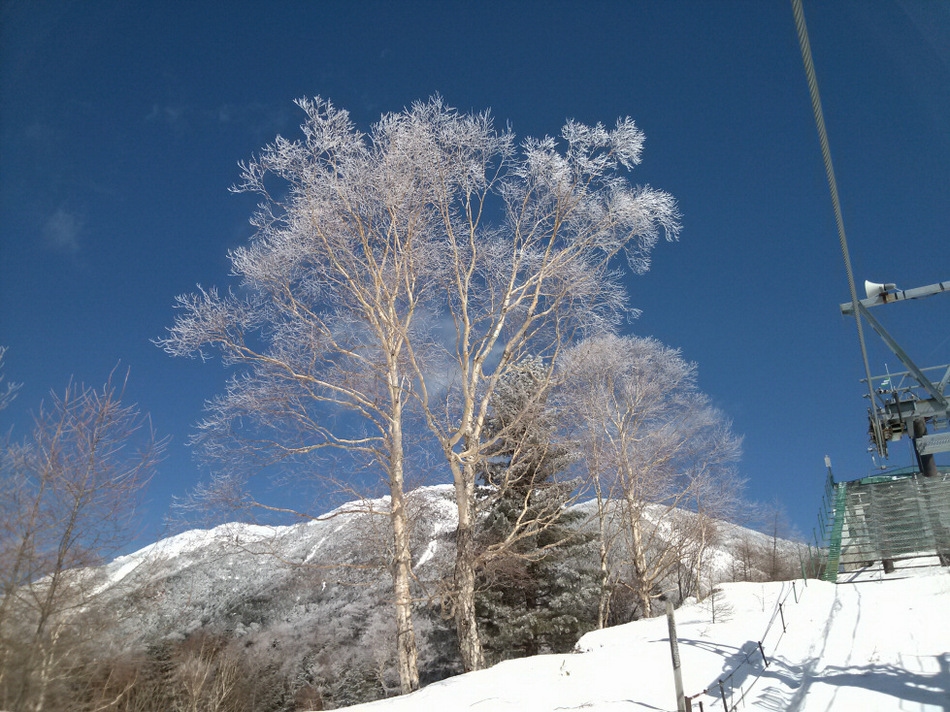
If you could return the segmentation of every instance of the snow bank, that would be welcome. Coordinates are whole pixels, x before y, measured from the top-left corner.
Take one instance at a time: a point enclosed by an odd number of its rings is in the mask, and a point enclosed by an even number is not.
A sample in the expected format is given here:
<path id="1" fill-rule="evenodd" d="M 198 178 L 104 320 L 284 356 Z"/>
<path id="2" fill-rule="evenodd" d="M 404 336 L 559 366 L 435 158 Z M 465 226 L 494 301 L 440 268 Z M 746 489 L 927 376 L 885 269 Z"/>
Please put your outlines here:
<path id="1" fill-rule="evenodd" d="M 833 710 L 944 710 L 950 708 L 950 572 L 945 568 L 899 570 L 889 577 L 857 577 L 850 583 L 803 582 L 722 584 L 720 594 L 677 610 L 676 622 L 686 695 L 696 695 L 693 709 L 723 710 L 722 692 L 731 706 L 745 697 L 741 709 L 811 712 Z M 492 668 L 439 682 L 411 695 L 347 708 L 368 712 L 387 712 L 476 710 L 534 712 L 581 709 L 590 712 L 676 709 L 667 623 L 663 616 L 588 634 L 581 639 L 574 654 L 541 656 L 505 662 Z"/>

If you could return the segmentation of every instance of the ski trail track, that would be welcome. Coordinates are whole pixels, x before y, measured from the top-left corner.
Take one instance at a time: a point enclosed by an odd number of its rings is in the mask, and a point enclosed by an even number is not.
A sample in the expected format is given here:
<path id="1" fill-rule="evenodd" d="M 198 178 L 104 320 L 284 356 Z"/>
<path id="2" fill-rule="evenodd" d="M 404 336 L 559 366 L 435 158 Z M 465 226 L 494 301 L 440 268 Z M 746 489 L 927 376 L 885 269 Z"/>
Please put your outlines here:
<path id="1" fill-rule="evenodd" d="M 872 580 L 811 589 L 808 594 L 813 597 L 794 621 L 763 678 L 768 681 L 750 707 L 769 711 L 812 712 L 840 710 L 950 712 L 950 616 L 945 606 L 950 589 L 950 576 L 946 574 L 902 580 Z M 908 592 L 921 593 L 921 588 L 933 595 L 908 597 Z"/>

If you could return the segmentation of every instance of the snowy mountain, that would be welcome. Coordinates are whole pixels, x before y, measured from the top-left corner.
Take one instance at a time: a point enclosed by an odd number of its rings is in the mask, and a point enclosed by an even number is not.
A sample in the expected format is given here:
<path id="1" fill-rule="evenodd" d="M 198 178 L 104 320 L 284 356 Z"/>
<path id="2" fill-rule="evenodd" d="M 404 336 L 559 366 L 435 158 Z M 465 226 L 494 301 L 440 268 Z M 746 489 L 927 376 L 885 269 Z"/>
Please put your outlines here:
<path id="1" fill-rule="evenodd" d="M 676 609 L 675 616 L 684 690 L 695 710 L 740 709 L 795 712 L 925 710 L 950 710 L 950 578 L 947 568 L 932 565 L 928 568 L 900 569 L 885 578 L 878 570 L 860 572 L 839 585 L 820 581 L 721 584 L 717 596 Z M 353 707 L 354 712 L 404 712 L 480 710 L 530 712 L 565 710 L 616 712 L 623 710 L 676 710 L 676 701 L 667 620 L 661 616 L 586 634 L 573 654 L 544 656 L 508 661 L 492 668 L 438 682 L 412 695 Z"/>
<path id="2" fill-rule="evenodd" d="M 113 656 L 148 654 L 150 660 L 172 660 L 183 647 L 199 645 L 231 650 L 254 680 L 254 694 L 267 698 L 255 701 L 255 709 L 293 709 L 329 709 L 389 696 L 398 692 L 390 597 L 391 585 L 385 554 L 388 550 L 387 498 L 349 503 L 317 520 L 286 527 L 270 527 L 233 523 L 206 530 L 193 530 L 165 539 L 89 573 L 102 598 L 109 601 L 112 621 L 106 629 Z M 460 671 L 452 623 L 444 615 L 441 595 L 453 569 L 455 512 L 451 486 L 422 488 L 411 495 L 416 606 L 415 619 L 423 684 L 438 682 Z M 715 581 L 764 577 L 749 552 L 794 551 L 796 545 L 722 522 L 707 556 Z M 583 639 L 582 644 L 592 651 L 617 633 L 615 628 Z M 436 694 L 447 682 L 426 688 L 425 695 Z M 770 587 L 758 587 L 761 596 L 776 596 Z M 548 665 L 551 656 L 521 665 Z M 522 670 L 505 662 L 497 670 Z M 666 622 L 645 621 L 649 629 Z M 589 504 L 577 507 L 581 513 L 591 509 Z M 576 564 L 592 566 L 593 551 L 589 560 Z"/>
<path id="3" fill-rule="evenodd" d="M 316 520 L 278 528 L 229 522 L 210 530 L 189 530 L 117 559 L 89 574 L 112 610 L 114 621 L 109 627 L 115 655 L 180 642 L 197 634 L 214 637 L 217 645 L 237 645 L 255 657 L 254 666 L 268 669 L 274 679 L 268 685 L 317 686 L 329 707 L 381 697 L 399 689 L 395 671 L 390 578 L 384 556 L 389 548 L 387 498 L 348 503 Z M 423 601 L 418 608 L 417 631 L 427 681 L 458 673 L 453 645 L 437 604 L 440 583 L 451 567 L 455 518 L 451 487 L 430 487 L 411 496 L 414 526 L 413 547 L 418 597 Z"/>

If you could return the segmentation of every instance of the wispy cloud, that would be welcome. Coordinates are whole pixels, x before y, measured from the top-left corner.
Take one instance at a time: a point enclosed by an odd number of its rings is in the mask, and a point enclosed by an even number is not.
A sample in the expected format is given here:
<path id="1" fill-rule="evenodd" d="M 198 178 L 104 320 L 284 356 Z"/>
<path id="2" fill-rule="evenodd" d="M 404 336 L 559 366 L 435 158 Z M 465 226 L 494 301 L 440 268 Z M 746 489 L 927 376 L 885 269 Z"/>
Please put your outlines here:
<path id="1" fill-rule="evenodd" d="M 41 146 L 44 148 L 50 147 L 59 141 L 60 137 L 60 133 L 50 125 L 39 121 L 34 121 L 25 127 L 23 131 L 23 136 L 29 143 Z"/>
<path id="2" fill-rule="evenodd" d="M 189 108 L 183 105 L 160 105 L 156 103 L 152 107 L 151 111 L 145 118 L 146 122 L 153 123 L 162 123 L 167 125 L 177 131 L 185 131 L 189 126 L 186 116 L 190 113 Z"/>
<path id="3" fill-rule="evenodd" d="M 255 102 L 244 104 L 224 104 L 218 107 L 215 113 L 217 120 L 220 124 L 234 124 L 257 135 L 265 136 L 269 141 L 274 135 L 287 128 L 291 123 L 295 107 L 289 102 L 279 107 Z"/>
<path id="4" fill-rule="evenodd" d="M 55 212 L 46 219 L 42 231 L 43 243 L 48 249 L 65 254 L 75 254 L 79 252 L 81 247 L 80 238 L 84 225 L 84 221 L 81 216 L 60 206 Z"/>
<path id="5" fill-rule="evenodd" d="M 274 135 L 287 128 L 293 115 L 294 106 L 288 101 L 286 106 L 277 107 L 255 102 L 243 104 L 222 104 L 215 108 L 201 107 L 183 104 L 153 104 L 151 110 L 145 117 L 146 122 L 166 125 L 178 133 L 215 125 L 231 126 L 244 131 L 248 131 L 267 140 L 272 139 Z"/>

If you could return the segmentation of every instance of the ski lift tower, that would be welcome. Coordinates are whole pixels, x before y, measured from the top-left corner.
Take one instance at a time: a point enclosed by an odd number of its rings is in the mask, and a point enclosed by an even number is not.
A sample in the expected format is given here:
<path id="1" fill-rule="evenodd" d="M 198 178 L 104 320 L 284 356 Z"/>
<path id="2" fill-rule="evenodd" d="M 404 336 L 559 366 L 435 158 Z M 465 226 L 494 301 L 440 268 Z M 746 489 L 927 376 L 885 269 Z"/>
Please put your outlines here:
<path id="1" fill-rule="evenodd" d="M 824 527 L 828 540 L 828 557 L 823 578 L 836 582 L 840 566 L 847 572 L 867 568 L 872 561 L 880 560 L 885 574 L 893 573 L 896 561 L 924 561 L 935 554 L 941 565 L 950 567 L 950 468 L 937 466 L 934 453 L 950 451 L 950 405 L 946 388 L 950 379 L 950 365 L 920 368 L 870 312 L 872 308 L 899 301 L 922 298 L 950 291 L 950 281 L 908 290 L 900 290 L 893 284 L 880 284 L 867 281 L 865 285 L 866 299 L 840 304 L 841 312 L 865 320 L 907 369 L 903 372 L 872 376 L 867 370 L 868 397 L 872 400 L 868 412 L 870 440 L 881 457 L 887 458 L 889 444 L 900 440 L 906 435 L 912 439 L 917 467 L 896 470 L 847 482 L 834 482 L 828 461 L 828 527 Z"/>
<path id="2" fill-rule="evenodd" d="M 869 395 L 874 397 L 868 411 L 870 437 L 878 453 L 886 458 L 888 454 L 888 444 L 908 435 L 912 438 L 920 472 L 923 476 L 932 477 L 938 473 L 933 453 L 950 451 L 950 405 L 947 394 L 947 387 L 950 380 L 950 365 L 920 368 L 870 312 L 871 308 L 900 301 L 923 298 L 937 294 L 950 292 L 950 282 L 944 282 L 908 290 L 900 290 L 893 284 L 882 284 L 865 281 L 866 299 L 840 304 L 842 314 L 851 315 L 857 309 L 859 317 L 864 319 L 898 358 L 907 370 L 903 372 L 870 377 Z M 934 381 L 929 374 L 936 373 L 938 380 Z M 913 382 L 904 386 L 907 378 Z"/>

